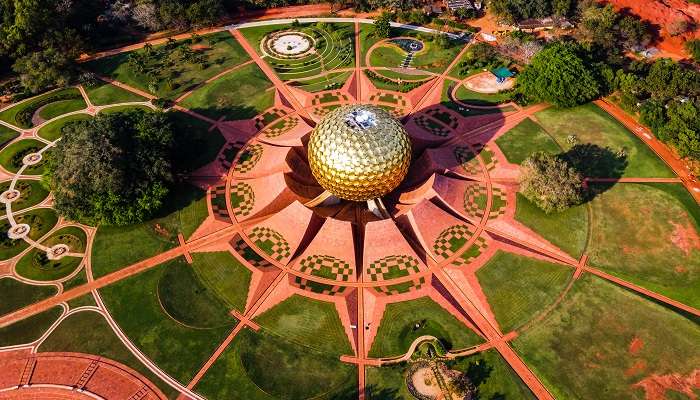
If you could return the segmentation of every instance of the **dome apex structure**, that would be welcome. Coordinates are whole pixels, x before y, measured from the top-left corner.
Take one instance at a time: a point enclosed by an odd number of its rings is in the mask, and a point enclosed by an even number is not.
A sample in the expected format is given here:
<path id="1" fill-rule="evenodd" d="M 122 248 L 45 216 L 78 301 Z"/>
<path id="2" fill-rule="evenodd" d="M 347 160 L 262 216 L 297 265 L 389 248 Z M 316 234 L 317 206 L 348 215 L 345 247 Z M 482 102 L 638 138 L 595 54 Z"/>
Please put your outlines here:
<path id="1" fill-rule="evenodd" d="M 369 105 L 349 105 L 337 108 L 328 114 L 312 131 L 308 145 L 308 158 L 312 173 L 321 186 L 329 192 L 342 199 L 354 201 L 366 201 L 378 198 L 390 192 L 398 186 L 407 174 L 411 158 L 411 142 L 402 125 L 386 111 L 378 107 Z"/>

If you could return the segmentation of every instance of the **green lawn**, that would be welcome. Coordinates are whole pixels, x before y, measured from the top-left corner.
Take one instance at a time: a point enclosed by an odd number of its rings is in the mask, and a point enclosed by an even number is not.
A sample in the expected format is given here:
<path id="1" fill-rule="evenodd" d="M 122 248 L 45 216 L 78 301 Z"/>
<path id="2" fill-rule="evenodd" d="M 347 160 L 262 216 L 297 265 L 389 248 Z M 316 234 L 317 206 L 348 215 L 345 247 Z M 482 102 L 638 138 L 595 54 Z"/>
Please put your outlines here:
<path id="1" fill-rule="evenodd" d="M 17 141 L 4 148 L 0 153 L 0 163 L 8 172 L 15 173 L 23 166 L 23 159 L 27 154 L 37 152 L 46 146 L 46 144 L 34 139 L 22 139 L 24 140 Z M 24 175 L 40 175 L 43 173 L 46 162 L 44 158 L 42 161 L 32 166 L 27 167 L 23 172 Z M 42 156 L 46 157 L 48 152 L 49 151 L 42 153 Z"/>
<path id="2" fill-rule="evenodd" d="M 91 292 L 86 294 L 78 297 L 71 300 L 67 301 L 70 309 L 72 310 L 76 308 L 87 306 L 98 306 Z"/>
<path id="3" fill-rule="evenodd" d="M 232 255 L 228 252 L 207 252 L 205 253 L 192 253 L 193 261 L 192 267 L 199 280 L 221 300 L 224 302 L 229 309 L 235 309 L 242 313 L 244 312 L 252 273 L 245 267 Z"/>
<path id="4" fill-rule="evenodd" d="M 486 106 L 497 105 L 501 103 L 509 101 L 511 97 L 511 92 L 487 93 L 481 93 L 473 91 L 462 85 L 457 89 L 456 98 L 461 101 L 470 104 Z"/>
<path id="5" fill-rule="evenodd" d="M 57 260 L 48 260 L 44 251 L 35 248 L 31 250 L 20 259 L 15 267 L 18 274 L 26 278 L 39 281 L 49 281 L 61 279 L 71 274 L 79 266 L 82 261 L 82 257 L 75 257 L 67 256 Z M 59 229 L 48 238 L 41 243 L 49 248 L 55 245 L 60 244 L 68 245 L 71 252 L 80 253 L 84 253 L 87 240 L 87 234 L 80 228 L 72 226 Z"/>
<path id="6" fill-rule="evenodd" d="M 295 295 L 255 318 L 266 333 L 282 338 L 300 348 L 307 348 L 313 351 L 337 357 L 344 354 L 348 354 L 352 352 L 349 341 L 333 303 L 325 302 Z"/>
<path id="7" fill-rule="evenodd" d="M 177 42 L 172 50 L 168 50 L 166 45 L 154 46 L 151 57 L 144 63 L 144 72 L 139 72 L 127 62 L 132 53 L 145 58 L 146 50 L 142 49 L 133 52 L 123 53 L 88 62 L 84 65 L 93 71 L 142 90 L 149 92 L 159 97 L 173 100 L 183 93 L 212 77 L 232 67 L 248 60 L 248 56 L 240 45 L 227 30 L 202 36 L 202 42 L 195 44 L 190 43 L 190 39 Z M 193 53 L 202 57 L 206 68 L 203 69 L 193 61 L 183 58 L 182 51 L 176 48 L 190 48 L 194 46 L 199 46 Z M 155 71 L 158 77 L 156 88 L 149 88 L 150 79 L 145 72 L 149 70 Z M 167 84 L 169 75 L 172 80 L 172 85 Z"/>
<path id="8" fill-rule="evenodd" d="M 627 165 L 622 176 L 627 177 L 674 177 L 672 170 L 660 159 L 640 140 L 612 117 L 593 103 L 568 109 L 557 109 L 553 107 L 546 109 L 535 114 L 541 125 L 567 150 L 572 146 L 565 139 L 570 135 L 576 135 L 580 144 L 590 143 L 603 147 L 610 147 L 613 152 L 624 150 L 627 156 Z M 594 160 L 599 163 L 603 161 Z"/>
<path id="9" fill-rule="evenodd" d="M 699 207 L 691 201 L 690 194 L 679 184 L 630 184 L 616 185 L 600 195 L 592 202 L 593 214 L 592 238 L 589 252 L 589 263 L 619 277 L 682 302 L 696 308 L 700 308 L 700 230 Z"/>
<path id="10" fill-rule="evenodd" d="M 93 105 L 99 106 L 127 102 L 137 102 L 146 101 L 147 99 L 134 93 L 105 82 L 101 82 L 95 86 L 85 87 L 88 97 Z"/>
<path id="11" fill-rule="evenodd" d="M 170 262 L 163 272 L 158 282 L 158 298 L 164 311 L 173 319 L 188 327 L 206 329 L 230 326 L 235 323 L 235 319 L 229 315 L 229 308 L 201 281 L 190 266 L 182 258 L 176 261 Z"/>
<path id="12" fill-rule="evenodd" d="M 95 312 L 85 311 L 67 317 L 43 343 L 39 348 L 39 352 L 76 352 L 97 355 L 119 362 L 132 368 L 143 375 L 158 387 L 171 399 L 175 399 L 180 394 L 157 377 L 127 349 L 114 333 L 103 316 Z"/>
<path id="13" fill-rule="evenodd" d="M 575 284 L 572 290 L 548 318 L 522 334 L 514 341 L 514 346 L 525 362 L 557 399 L 613 399 L 644 398 L 644 390 L 634 385 L 653 375 L 677 374 L 687 376 L 700 365 L 700 356 L 697 345 L 700 341 L 700 326 L 668 309 L 635 294 L 589 274 L 584 274 Z M 631 348 L 633 341 L 638 344 Z"/>
<path id="14" fill-rule="evenodd" d="M 123 105 L 119 106 L 111 107 L 100 110 L 99 114 L 110 114 L 127 111 L 134 110 L 142 110 L 148 112 L 153 112 L 154 110 L 148 106 L 142 105 Z"/>
<path id="15" fill-rule="evenodd" d="M 18 180 L 14 188 L 20 192 L 20 197 L 12 203 L 12 209 L 13 213 L 33 206 L 42 202 L 48 196 L 49 192 L 42 184 L 40 180 L 26 180 Z M 0 193 L 1 193 L 9 189 L 11 181 L 7 181 L 0 183 Z M 0 209 L 0 215 L 6 215 L 6 207 L 3 205 Z"/>
<path id="16" fill-rule="evenodd" d="M 196 391 L 212 399 L 250 400 L 267 399 L 285 399 L 292 400 L 311 399 L 346 400 L 357 399 L 357 369 L 355 365 L 343 363 L 336 357 L 319 353 L 286 341 L 277 336 L 264 333 L 256 333 L 244 328 L 222 355 L 212 366 L 195 388 Z"/>
<path id="17" fill-rule="evenodd" d="M 30 226 L 30 230 L 28 237 L 34 240 L 38 240 L 48 232 L 55 225 L 58 220 L 58 216 L 52 209 L 46 208 L 40 208 L 15 216 L 15 220 L 18 224 L 25 223 Z M 25 250 L 28 246 L 27 242 L 21 239 L 13 240 L 3 234 L 0 237 L 0 260 L 6 260 L 15 256 Z M 6 232 L 10 229 L 10 225 L 7 219 L 0 221 L 0 232 Z"/>
<path id="18" fill-rule="evenodd" d="M 173 128 L 173 134 L 176 150 L 173 163 L 178 170 L 185 173 L 193 171 L 215 160 L 218 153 L 225 143 L 225 139 L 220 133 L 218 129 L 210 130 L 210 124 L 181 112 L 174 111 L 167 114 Z"/>
<path id="19" fill-rule="evenodd" d="M 440 339 L 447 349 L 458 349 L 470 347 L 483 342 L 482 338 L 427 296 L 419 299 L 388 304 L 386 308 L 375 338 L 369 353 L 370 357 L 391 357 L 405 354 L 413 340 L 424 335 L 431 335 Z M 417 323 L 421 326 L 416 328 Z"/>
<path id="20" fill-rule="evenodd" d="M 48 140 L 53 141 L 57 139 L 62 136 L 63 132 L 62 131 L 64 127 L 73 122 L 80 121 L 88 120 L 94 118 L 88 114 L 74 114 L 57 120 L 47 124 L 38 130 L 38 135 L 43 138 Z"/>
<path id="21" fill-rule="evenodd" d="M 207 216 L 206 196 L 203 190 L 187 184 L 183 184 L 172 191 L 162 211 L 158 217 L 140 224 L 124 226 L 99 226 L 92 247 L 92 269 L 95 277 L 102 276 L 162 252 L 177 245 L 177 233 L 182 232 L 185 237 L 189 237 Z"/>
<path id="22" fill-rule="evenodd" d="M 543 131 L 539 125 L 529 118 L 521 122 L 502 136 L 496 139 L 496 143 L 503 152 L 509 162 L 516 164 L 520 164 L 534 152 L 543 151 L 550 154 L 557 154 L 563 151 L 561 147 L 548 135 Z"/>
<path id="23" fill-rule="evenodd" d="M 366 398 L 370 400 L 410 400 L 415 399 L 408 390 L 406 383 L 406 375 L 408 367 L 408 363 L 401 363 L 378 367 L 366 367 Z"/>
<path id="24" fill-rule="evenodd" d="M 395 45 L 389 44 L 381 45 L 373 50 L 370 56 L 370 62 L 372 67 L 387 67 L 396 68 L 400 67 L 407 54 L 407 53 Z"/>
<path id="25" fill-rule="evenodd" d="M 313 93 L 326 90 L 329 90 L 333 88 L 339 88 L 343 86 L 353 72 L 346 72 L 330 73 L 323 76 L 307 79 L 297 81 L 289 82 L 290 85 L 304 90 Z"/>
<path id="26" fill-rule="evenodd" d="M 82 270 L 70 279 L 63 282 L 62 283 L 64 291 L 74 288 L 87 283 L 87 275 L 85 269 L 80 269 Z"/>
<path id="27" fill-rule="evenodd" d="M 42 119 L 46 121 L 67 113 L 80 110 L 85 109 L 87 106 L 83 98 L 73 99 L 57 101 L 49 104 L 45 106 L 38 110 L 38 116 Z"/>
<path id="28" fill-rule="evenodd" d="M 487 263 L 477 271 L 476 275 L 492 310 L 503 332 L 507 333 L 520 327 L 552 304 L 563 290 L 573 273 L 573 269 L 568 267 L 506 252 L 498 251 Z"/>
<path id="29" fill-rule="evenodd" d="M 399 80 L 404 81 L 420 81 L 429 79 L 432 75 L 422 74 L 419 75 L 403 73 L 392 70 L 379 70 L 375 71 L 378 75 L 387 77 L 391 79 Z"/>
<path id="30" fill-rule="evenodd" d="M 19 309 L 56 294 L 58 289 L 54 286 L 42 286 L 25 284 L 10 277 L 0 278 L 0 293 L 2 293 L 2 302 L 0 302 L 0 315 L 4 315 L 8 313 Z"/>
<path id="31" fill-rule="evenodd" d="M 62 312 L 62 308 L 57 306 L 48 310 L 19 321 L 5 327 L 0 328 L 0 347 L 17 345 L 29 343 L 40 338 L 43 333 L 58 319 Z"/>
<path id="32" fill-rule="evenodd" d="M 6 144 L 13 140 L 19 136 L 19 132 L 16 131 L 3 125 L 0 125 L 0 149 Z"/>
<path id="33" fill-rule="evenodd" d="M 259 55 L 263 55 L 260 49 L 260 43 L 263 37 L 264 37 L 269 33 L 275 31 L 287 29 L 291 27 L 291 24 L 287 23 L 280 24 L 269 25 L 249 27 L 240 29 L 241 34 L 243 35 L 248 42 L 256 51 Z"/>
<path id="34" fill-rule="evenodd" d="M 555 212 L 547 214 L 519 193 L 517 195 L 515 219 L 528 227 L 573 257 L 579 258 L 582 254 L 587 245 L 588 225 L 588 211 L 586 205 L 575 206 L 562 212 Z"/>
<path id="35" fill-rule="evenodd" d="M 274 104 L 274 90 L 266 91 L 273 85 L 256 64 L 250 64 L 220 78 L 196 90 L 183 101 L 183 106 L 207 116 L 216 119 L 223 117 L 228 120 L 249 119 L 262 112 Z"/>
<path id="36" fill-rule="evenodd" d="M 37 96 L 20 104 L 11 107 L 6 109 L 0 113 L 0 119 L 13 125 L 18 127 L 27 129 L 32 127 L 31 119 L 35 112 L 44 105 L 48 105 L 54 103 L 60 103 L 65 100 L 74 100 L 83 101 L 80 93 L 77 88 L 72 87 L 54 91 Z M 66 107 L 65 105 L 60 105 L 56 108 L 52 107 L 48 108 L 49 111 L 48 116 L 66 109 L 70 109 L 76 105 Z"/>
<path id="37" fill-rule="evenodd" d="M 211 328 L 193 328 L 182 324 L 168 315 L 161 304 L 164 298 L 159 298 L 161 279 L 168 279 L 166 274 L 170 268 L 178 268 L 178 263 L 184 263 L 182 259 L 177 259 L 101 289 L 103 299 L 109 311 L 126 334 L 145 354 L 172 376 L 182 383 L 187 384 L 235 325 L 233 320 L 226 326 Z M 193 291 L 185 288 L 186 284 L 197 285 L 196 281 L 187 281 L 176 287 L 172 287 L 173 291 L 166 294 L 170 297 L 183 296 L 179 304 L 184 307 L 188 300 L 199 303 L 208 301 L 209 297 L 200 293 L 194 298 L 186 298 L 193 295 Z M 194 312 L 191 308 L 179 310 L 183 314 Z M 213 305 L 200 305 L 196 307 L 213 307 Z M 226 313 L 226 309 L 220 308 L 219 312 Z M 198 317 L 190 314 L 193 319 Z"/>

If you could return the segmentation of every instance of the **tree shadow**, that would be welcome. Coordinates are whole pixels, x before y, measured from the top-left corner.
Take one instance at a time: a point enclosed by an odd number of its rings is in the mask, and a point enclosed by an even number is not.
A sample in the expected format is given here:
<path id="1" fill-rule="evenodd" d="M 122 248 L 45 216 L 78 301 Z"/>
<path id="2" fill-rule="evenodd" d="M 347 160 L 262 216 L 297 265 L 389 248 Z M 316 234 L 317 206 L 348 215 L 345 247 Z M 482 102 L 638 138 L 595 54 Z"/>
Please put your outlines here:
<path id="1" fill-rule="evenodd" d="M 624 172 L 628 165 L 628 157 L 624 149 L 616 151 L 608 147 L 602 147 L 598 145 L 590 143 L 578 144 L 558 156 L 566 161 L 585 178 L 589 179 L 586 196 L 586 201 L 590 201 L 596 196 L 609 189 L 623 176 Z"/>
<path id="2" fill-rule="evenodd" d="M 374 400 L 401 400 L 405 398 L 399 394 L 397 389 L 385 388 L 379 388 L 375 385 L 367 385 L 365 390 L 366 398 Z"/>

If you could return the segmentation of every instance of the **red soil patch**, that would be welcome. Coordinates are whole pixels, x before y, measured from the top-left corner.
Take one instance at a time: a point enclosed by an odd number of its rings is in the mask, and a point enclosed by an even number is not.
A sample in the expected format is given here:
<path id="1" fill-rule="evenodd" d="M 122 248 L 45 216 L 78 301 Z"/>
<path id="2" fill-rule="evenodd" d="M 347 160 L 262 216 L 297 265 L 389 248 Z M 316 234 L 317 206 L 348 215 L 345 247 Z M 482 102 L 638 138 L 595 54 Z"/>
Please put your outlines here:
<path id="1" fill-rule="evenodd" d="M 644 344 L 643 340 L 642 339 L 638 337 L 634 337 L 630 343 L 628 348 L 628 352 L 633 355 L 638 353 L 642 348 Z"/>
<path id="2" fill-rule="evenodd" d="M 632 386 L 639 387 L 645 391 L 645 400 L 662 400 L 666 399 L 665 392 L 671 390 L 684 394 L 691 399 L 698 399 L 693 389 L 700 389 L 700 369 L 696 369 L 685 377 L 679 374 L 659 375 L 651 375 Z"/>
<path id="3" fill-rule="evenodd" d="M 684 44 L 687 40 L 700 37 L 700 30 L 690 31 L 677 36 L 671 36 L 667 28 L 673 23 L 680 20 L 685 20 L 691 26 L 700 24 L 700 5 L 690 3 L 686 0 L 647 0 L 643 1 L 635 0 L 603 0 L 612 4 L 617 10 L 626 9 L 632 14 L 634 14 L 656 26 L 659 30 L 660 37 L 655 45 L 661 50 L 681 56 L 687 56 L 684 48 Z"/>
<path id="4" fill-rule="evenodd" d="M 643 372 L 647 365 L 646 361 L 641 359 L 636 361 L 635 362 L 631 367 L 624 371 L 624 375 L 627 377 L 631 377 L 632 376 L 637 375 L 642 372 Z"/>
<path id="5" fill-rule="evenodd" d="M 689 256 L 692 250 L 700 249 L 700 237 L 695 229 L 690 223 L 686 222 L 685 225 L 674 223 L 673 222 L 674 230 L 671 236 L 671 241 L 687 255 L 685 256 Z"/>

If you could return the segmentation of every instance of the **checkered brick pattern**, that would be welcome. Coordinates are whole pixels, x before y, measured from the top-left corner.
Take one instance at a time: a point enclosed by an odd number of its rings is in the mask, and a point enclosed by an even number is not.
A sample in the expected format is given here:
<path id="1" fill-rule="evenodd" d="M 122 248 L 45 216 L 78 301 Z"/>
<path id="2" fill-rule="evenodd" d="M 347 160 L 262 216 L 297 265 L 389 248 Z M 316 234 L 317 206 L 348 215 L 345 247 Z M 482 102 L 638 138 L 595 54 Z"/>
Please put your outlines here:
<path id="1" fill-rule="evenodd" d="M 232 209 L 235 216 L 248 216 L 254 208 L 255 200 L 255 195 L 251 186 L 244 182 L 237 182 L 231 185 L 230 198 Z"/>
<path id="2" fill-rule="evenodd" d="M 282 135 L 298 125 L 299 120 L 296 116 L 292 116 L 283 119 L 276 123 L 267 127 L 262 131 L 262 135 L 268 138 L 274 138 Z"/>
<path id="3" fill-rule="evenodd" d="M 273 266 L 248 245 L 239 235 L 236 235 L 231 243 L 235 251 L 252 266 L 262 269 L 268 268 L 272 268 Z"/>
<path id="4" fill-rule="evenodd" d="M 367 269 L 367 273 L 371 281 L 385 280 L 397 278 L 410 275 L 410 274 L 419 272 L 419 262 L 414 258 L 407 255 L 393 255 L 382 258 L 371 263 Z"/>
<path id="5" fill-rule="evenodd" d="M 287 114 L 285 110 L 278 108 L 273 108 L 260 115 L 255 118 L 255 125 L 258 130 L 262 129 L 270 123 L 282 117 Z"/>
<path id="6" fill-rule="evenodd" d="M 226 170 L 230 169 L 233 162 L 237 154 L 243 146 L 243 144 L 235 143 L 228 143 L 223 149 L 219 155 L 217 159 L 222 168 Z"/>
<path id="7" fill-rule="evenodd" d="M 272 229 L 265 227 L 255 227 L 248 236 L 250 240 L 254 242 L 257 247 L 263 251 L 274 260 L 281 261 L 291 256 L 291 250 L 288 243 L 281 234 Z"/>
<path id="8" fill-rule="evenodd" d="M 464 146 L 456 146 L 453 151 L 456 159 L 460 164 L 467 175 L 478 175 L 482 173 L 482 168 L 478 160 L 475 155 L 468 147 Z"/>
<path id="9" fill-rule="evenodd" d="M 348 96 L 343 93 L 339 91 L 332 92 L 328 92 L 317 94 L 313 97 L 312 102 L 312 106 L 318 106 L 323 104 L 339 102 L 345 103 L 349 102 Z"/>
<path id="10" fill-rule="evenodd" d="M 255 166 L 261 157 L 263 152 L 263 147 L 259 144 L 255 143 L 248 146 L 240 152 L 238 159 L 234 167 L 234 171 L 240 173 L 246 173 L 252 170 Z"/>
<path id="11" fill-rule="evenodd" d="M 428 109 L 426 113 L 447 126 L 453 129 L 457 129 L 459 125 L 459 121 L 455 116 L 448 112 L 438 107 Z"/>
<path id="12" fill-rule="evenodd" d="M 419 115 L 414 118 L 414 120 L 417 125 L 433 135 L 441 137 L 446 137 L 450 135 L 451 131 L 446 127 L 440 123 L 435 120 L 424 115 Z"/>
<path id="13" fill-rule="evenodd" d="M 294 286 L 299 287 L 300 289 L 309 291 L 315 293 L 327 295 L 335 295 L 344 292 L 345 288 L 344 286 L 332 285 L 325 284 L 308 280 L 300 277 L 294 277 L 293 282 Z"/>
<path id="14" fill-rule="evenodd" d="M 341 104 L 333 104 L 331 105 L 319 106 L 312 109 L 312 113 L 320 117 L 324 117 L 332 111 L 341 106 Z"/>
<path id="15" fill-rule="evenodd" d="M 300 261 L 300 270 L 301 272 L 325 278 L 344 281 L 348 281 L 353 274 L 353 270 L 347 262 L 332 256 L 324 255 L 310 255 Z"/>
<path id="16" fill-rule="evenodd" d="M 464 200 L 464 209 L 467 215 L 479 219 L 483 217 L 486 208 L 488 197 L 488 193 L 486 185 L 480 182 L 473 182 L 465 189 Z"/>
<path id="17" fill-rule="evenodd" d="M 383 104 L 378 107 L 382 108 L 390 113 L 394 118 L 399 119 L 406 113 L 404 109 L 399 107 L 386 105 Z"/>
<path id="18" fill-rule="evenodd" d="M 472 236 L 474 232 L 474 227 L 461 224 L 452 226 L 442 231 L 433 244 L 434 253 L 441 259 L 445 259 L 456 253 L 459 249 L 463 247 Z"/>
<path id="19" fill-rule="evenodd" d="M 505 214 L 506 210 L 507 200 L 507 196 L 505 192 L 501 189 L 496 187 L 492 187 L 492 206 L 489 215 L 489 219 L 494 219 L 499 217 Z"/>
<path id="20" fill-rule="evenodd" d="M 483 144 L 479 143 L 474 145 L 475 150 L 486 166 L 487 170 L 490 171 L 496 168 L 497 164 L 497 160 L 495 156 L 495 152 L 487 146 Z"/>
<path id="21" fill-rule="evenodd" d="M 479 236 L 472 245 L 459 256 L 459 257 L 452 261 L 452 265 L 459 267 L 463 267 L 469 264 L 481 254 L 488 246 L 488 242 L 483 236 Z"/>
<path id="22" fill-rule="evenodd" d="M 382 286 L 374 287 L 374 290 L 381 294 L 390 295 L 395 295 L 421 289 L 427 280 L 423 277 L 419 278 L 419 279 L 406 282 L 399 284 L 386 286 Z"/>
<path id="23" fill-rule="evenodd" d="M 397 95 L 392 93 L 379 92 L 371 95 L 369 101 L 373 103 L 377 102 L 395 104 L 400 107 L 407 107 L 408 103 L 406 99 L 402 96 Z"/>
<path id="24" fill-rule="evenodd" d="M 214 215 L 216 219 L 225 221 L 230 222 L 230 220 L 226 203 L 225 193 L 226 187 L 225 185 L 215 186 L 211 191 L 211 204 Z"/>

